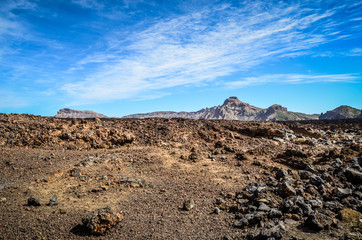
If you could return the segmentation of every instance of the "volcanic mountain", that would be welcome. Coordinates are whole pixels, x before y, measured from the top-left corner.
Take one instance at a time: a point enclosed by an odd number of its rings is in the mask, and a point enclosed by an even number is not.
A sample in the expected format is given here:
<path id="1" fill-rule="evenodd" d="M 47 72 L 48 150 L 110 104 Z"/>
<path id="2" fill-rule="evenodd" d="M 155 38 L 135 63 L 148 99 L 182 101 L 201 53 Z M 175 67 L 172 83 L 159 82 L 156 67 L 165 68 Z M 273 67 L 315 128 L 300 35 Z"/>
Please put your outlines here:
<path id="1" fill-rule="evenodd" d="M 225 100 L 223 104 L 218 106 L 202 109 L 198 111 L 194 112 L 171 112 L 167 111 L 159 112 L 155 112 L 143 114 L 136 114 L 125 116 L 123 118 L 177 118 L 200 119 L 224 119 L 229 120 L 252 121 L 266 121 L 289 120 L 303 120 L 318 119 L 318 114 L 311 115 L 300 113 L 288 111 L 285 107 L 276 104 L 269 107 L 265 109 L 256 107 L 249 104 L 241 101 L 236 97 L 230 97 Z"/>
<path id="2" fill-rule="evenodd" d="M 319 119 L 321 120 L 328 119 L 340 119 L 357 118 L 361 118 L 362 116 L 362 111 L 358 109 L 349 106 L 343 105 L 339 107 L 320 115 Z"/>

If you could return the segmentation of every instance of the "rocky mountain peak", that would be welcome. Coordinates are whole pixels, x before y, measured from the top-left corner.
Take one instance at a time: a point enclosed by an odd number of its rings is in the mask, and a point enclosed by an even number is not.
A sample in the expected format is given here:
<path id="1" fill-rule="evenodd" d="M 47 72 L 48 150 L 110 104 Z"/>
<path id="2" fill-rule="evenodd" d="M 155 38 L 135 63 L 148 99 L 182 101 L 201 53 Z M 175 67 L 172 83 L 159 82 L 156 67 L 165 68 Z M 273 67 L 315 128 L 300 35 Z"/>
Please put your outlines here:
<path id="1" fill-rule="evenodd" d="M 224 101 L 223 106 L 230 105 L 247 105 L 247 103 L 245 103 L 239 100 L 236 96 L 233 96 L 228 98 Z"/>
<path id="2" fill-rule="evenodd" d="M 229 120 L 250 121 L 257 121 L 298 120 L 318 119 L 318 115 L 309 115 L 301 113 L 290 112 L 284 107 L 280 105 L 275 104 L 265 109 L 257 107 L 241 101 L 237 97 L 233 96 L 228 98 L 227 98 L 221 106 L 220 105 L 209 108 L 202 109 L 196 112 L 157 112 L 142 114 L 136 114 L 125 116 L 125 118 L 179 118 L 202 119 L 225 119 Z"/>
<path id="3" fill-rule="evenodd" d="M 320 115 L 319 119 L 323 120 L 324 119 L 338 119 L 357 118 L 362 112 L 362 111 L 358 109 L 346 105 L 342 105 L 342 106 L 335 108 L 334 110 L 328 111 L 325 113 Z"/>
<path id="4" fill-rule="evenodd" d="M 282 106 L 278 104 L 275 104 L 271 106 L 267 109 L 271 109 L 277 111 L 275 110 L 283 111 L 287 111 L 287 108 Z"/>

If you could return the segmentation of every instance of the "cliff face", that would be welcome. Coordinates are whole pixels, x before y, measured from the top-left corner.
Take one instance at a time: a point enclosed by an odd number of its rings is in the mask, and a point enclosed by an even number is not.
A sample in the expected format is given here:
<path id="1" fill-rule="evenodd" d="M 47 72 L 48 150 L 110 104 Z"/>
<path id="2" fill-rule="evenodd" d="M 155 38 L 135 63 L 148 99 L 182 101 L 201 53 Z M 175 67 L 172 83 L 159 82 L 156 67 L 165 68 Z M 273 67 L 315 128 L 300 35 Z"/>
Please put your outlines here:
<path id="1" fill-rule="evenodd" d="M 288 111 L 287 108 L 275 104 L 270 107 L 265 109 L 256 107 L 249 104 L 241 101 L 236 97 L 230 97 L 224 101 L 223 105 L 204 109 L 200 110 L 196 112 L 157 112 L 142 114 L 137 114 L 125 116 L 125 118 L 179 118 L 202 119 L 224 119 L 229 120 L 252 121 L 265 121 L 288 120 L 301 120 L 318 119 L 318 115 L 309 115 L 301 113 L 297 113 Z"/>
<path id="2" fill-rule="evenodd" d="M 362 111 L 358 109 L 350 107 L 350 106 L 343 105 L 331 111 L 327 111 L 326 113 L 322 113 L 319 118 L 320 120 L 327 119 L 339 119 L 356 118 L 360 118 L 362 114 Z"/>
<path id="3" fill-rule="evenodd" d="M 97 113 L 93 111 L 87 111 L 73 110 L 68 108 L 64 108 L 60 110 L 59 110 L 55 116 L 57 118 L 108 118 L 105 115 Z"/>

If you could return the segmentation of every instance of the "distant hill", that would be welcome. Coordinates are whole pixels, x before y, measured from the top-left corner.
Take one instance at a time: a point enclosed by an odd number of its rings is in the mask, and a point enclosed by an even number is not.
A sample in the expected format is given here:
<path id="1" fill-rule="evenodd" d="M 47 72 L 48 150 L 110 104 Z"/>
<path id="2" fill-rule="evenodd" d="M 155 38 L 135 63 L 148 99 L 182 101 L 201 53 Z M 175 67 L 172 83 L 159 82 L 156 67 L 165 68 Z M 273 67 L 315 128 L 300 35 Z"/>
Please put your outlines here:
<path id="1" fill-rule="evenodd" d="M 318 119 L 318 114 L 311 115 L 289 111 L 284 107 L 280 105 L 273 105 L 265 109 L 256 107 L 249 104 L 241 101 L 236 97 L 230 97 L 224 101 L 223 105 L 204 109 L 194 112 L 157 112 L 141 114 L 136 114 L 125 116 L 123 118 L 179 118 L 202 119 L 224 119 L 229 120 L 252 121 L 258 121 L 299 120 L 305 120 Z"/>
<path id="2" fill-rule="evenodd" d="M 225 100 L 223 104 L 209 108 L 205 108 L 195 112 L 185 112 L 163 111 L 128 115 L 121 118 L 137 118 L 141 119 L 148 118 L 174 118 L 197 119 L 220 119 L 246 121 L 282 121 L 305 120 L 343 119 L 352 118 L 362 118 L 362 111 L 358 109 L 349 106 L 343 105 L 333 110 L 320 114 L 308 114 L 290 111 L 285 107 L 275 104 L 267 108 L 260 108 L 241 101 L 236 97 L 230 97 Z M 67 108 L 63 108 L 54 116 L 57 118 L 108 118 L 105 115 L 91 111 L 86 111 L 74 110 Z"/>
<path id="3" fill-rule="evenodd" d="M 108 118 L 105 115 L 91 111 L 85 110 L 87 111 L 74 110 L 67 108 L 62 108 L 64 109 L 60 109 L 55 116 L 57 118 Z"/>
<path id="4" fill-rule="evenodd" d="M 349 106 L 343 105 L 339 107 L 320 115 L 319 119 L 321 120 L 328 119 L 338 119 L 357 118 L 362 118 L 362 114 L 361 110 Z"/>

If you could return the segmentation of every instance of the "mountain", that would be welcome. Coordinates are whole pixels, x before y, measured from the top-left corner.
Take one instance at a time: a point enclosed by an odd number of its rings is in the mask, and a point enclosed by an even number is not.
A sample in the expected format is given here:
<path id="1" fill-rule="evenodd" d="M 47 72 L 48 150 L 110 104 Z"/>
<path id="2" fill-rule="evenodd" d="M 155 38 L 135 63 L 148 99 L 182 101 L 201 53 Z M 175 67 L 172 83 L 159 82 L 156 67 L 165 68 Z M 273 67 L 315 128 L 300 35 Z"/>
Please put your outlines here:
<path id="1" fill-rule="evenodd" d="M 349 106 L 343 105 L 339 107 L 320 115 L 319 119 L 321 120 L 328 119 L 338 119 L 355 118 L 359 117 L 360 118 L 362 114 L 361 110 Z"/>
<path id="2" fill-rule="evenodd" d="M 241 101 L 236 97 L 230 97 L 224 101 L 223 105 L 209 108 L 202 109 L 198 111 L 194 112 L 157 112 L 141 114 L 136 114 L 125 116 L 123 118 L 179 118 L 202 119 L 224 119 L 229 120 L 252 121 L 262 121 L 293 120 L 301 120 L 318 119 L 318 115 L 310 115 L 302 113 L 290 112 L 284 107 L 280 105 L 273 105 L 265 109 L 256 107 L 249 104 Z"/>
<path id="3" fill-rule="evenodd" d="M 62 108 L 64 109 L 60 109 L 55 116 L 57 118 L 107 118 L 107 116 L 91 111 L 85 110 L 87 111 L 74 110 L 67 108 Z"/>

